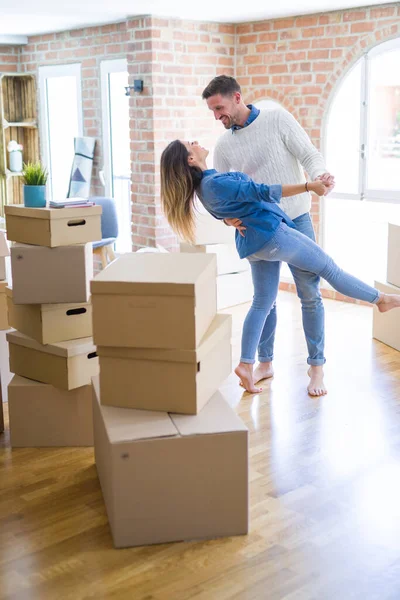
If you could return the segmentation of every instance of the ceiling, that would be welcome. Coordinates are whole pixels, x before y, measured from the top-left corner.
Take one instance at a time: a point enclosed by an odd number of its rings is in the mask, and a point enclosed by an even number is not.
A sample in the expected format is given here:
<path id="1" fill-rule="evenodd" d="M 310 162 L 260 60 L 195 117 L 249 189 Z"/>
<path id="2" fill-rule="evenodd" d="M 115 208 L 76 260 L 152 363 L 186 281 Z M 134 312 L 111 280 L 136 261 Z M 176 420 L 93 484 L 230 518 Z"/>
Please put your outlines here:
<path id="1" fill-rule="evenodd" d="M 31 35 L 72 29 L 87 26 L 124 20 L 128 16 L 149 14 L 205 21 L 212 21 L 232 23 L 278 18 L 282 17 L 332 11 L 355 7 L 388 4 L 392 2 L 380 2 L 376 0 L 300 0 L 278 0 L 252 0 L 248 3 L 233 0 L 217 3 L 213 0 L 190 1 L 186 0 L 108 0 L 70 0 L 66 3 L 53 0 L 0 0 L 0 35 Z"/>

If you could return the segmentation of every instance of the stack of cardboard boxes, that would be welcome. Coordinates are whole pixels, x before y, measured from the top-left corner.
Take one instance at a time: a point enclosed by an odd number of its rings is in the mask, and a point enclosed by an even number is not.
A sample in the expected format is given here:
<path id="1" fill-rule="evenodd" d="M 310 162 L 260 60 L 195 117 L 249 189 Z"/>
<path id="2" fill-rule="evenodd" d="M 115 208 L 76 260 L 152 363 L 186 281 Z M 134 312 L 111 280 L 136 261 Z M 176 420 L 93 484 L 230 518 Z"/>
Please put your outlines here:
<path id="1" fill-rule="evenodd" d="M 382 292 L 390 294 L 400 294 L 400 225 L 393 224 L 389 224 L 388 235 L 387 274 L 387 278 L 386 282 L 375 281 L 375 287 Z M 400 322 L 399 311 L 395 310 L 384 313 L 380 313 L 378 310 L 374 310 L 373 317 L 373 337 L 378 340 L 400 351 Z"/>
<path id="2" fill-rule="evenodd" d="M 121 547 L 247 533 L 248 524 L 247 429 L 218 392 L 218 387 L 231 371 L 231 317 L 216 313 L 216 256 L 207 254 L 137 253 L 122 256 L 96 277 L 91 284 L 93 311 L 93 331 L 100 363 L 100 376 L 93 381 L 94 439 L 96 464 L 115 545 Z"/>
<path id="3" fill-rule="evenodd" d="M 253 296 L 253 287 L 249 263 L 246 259 L 240 259 L 237 253 L 235 243 L 235 228 L 226 226 L 223 222 L 212 217 L 203 207 L 199 206 L 196 217 L 195 241 L 193 245 L 182 242 L 180 246 L 180 253 L 217 254 L 217 306 L 218 310 L 251 301 Z"/>
<path id="4" fill-rule="evenodd" d="M 18 205 L 5 207 L 7 234 L 8 239 L 14 242 L 11 248 L 11 264 L 12 286 L 6 289 L 9 321 L 9 325 L 17 330 L 8 333 L 10 371 L 15 374 L 8 387 L 11 445 L 15 446 L 76 446 L 93 445 L 91 377 L 98 373 L 98 359 L 92 337 L 92 320 L 90 298 L 90 281 L 93 276 L 93 255 L 91 242 L 101 239 L 101 207 L 49 209 L 45 208 L 28 208 Z"/>

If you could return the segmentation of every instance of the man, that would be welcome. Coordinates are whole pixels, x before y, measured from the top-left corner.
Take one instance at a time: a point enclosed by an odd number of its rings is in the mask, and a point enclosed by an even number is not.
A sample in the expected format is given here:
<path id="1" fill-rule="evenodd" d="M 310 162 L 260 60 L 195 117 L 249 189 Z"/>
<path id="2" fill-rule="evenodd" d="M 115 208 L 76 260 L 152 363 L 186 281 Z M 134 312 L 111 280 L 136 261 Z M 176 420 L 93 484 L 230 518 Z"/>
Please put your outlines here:
<path id="1" fill-rule="evenodd" d="M 322 179 L 329 193 L 334 187 L 334 178 L 326 169 L 323 157 L 313 145 L 306 133 L 290 113 L 282 109 L 261 111 L 252 105 L 246 105 L 242 98 L 240 86 L 234 78 L 222 75 L 213 79 L 203 91 L 202 98 L 206 100 L 209 109 L 213 111 L 215 119 L 220 120 L 227 131 L 218 141 L 214 153 L 214 167 L 221 172 L 233 170 L 246 173 L 258 183 L 275 184 L 292 184 L 305 182 L 304 169 L 313 180 Z M 323 380 L 324 350 L 324 309 L 319 288 L 319 276 L 290 266 L 302 307 L 303 326 L 309 354 L 308 358 L 310 383 L 307 387 L 308 393 L 318 397 L 327 393 Z M 273 376 L 273 352 L 277 313 L 275 304 L 265 323 L 258 348 L 259 364 L 254 372 L 254 383 Z M 307 192 L 281 200 L 280 206 L 294 222 L 299 231 L 315 241 L 315 236 L 310 215 L 311 195 Z M 235 226 L 243 236 L 243 228 L 237 219 L 228 219 L 227 224 Z M 280 267 L 280 262 L 269 262 L 272 276 Z"/>

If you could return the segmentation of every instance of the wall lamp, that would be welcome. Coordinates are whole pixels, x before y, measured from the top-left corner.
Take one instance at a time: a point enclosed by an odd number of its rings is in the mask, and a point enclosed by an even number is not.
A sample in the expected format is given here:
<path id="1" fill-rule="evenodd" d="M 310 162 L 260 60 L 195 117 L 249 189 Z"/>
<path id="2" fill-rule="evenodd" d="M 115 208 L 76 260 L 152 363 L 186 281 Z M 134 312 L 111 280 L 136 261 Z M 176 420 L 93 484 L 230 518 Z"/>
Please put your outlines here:
<path id="1" fill-rule="evenodd" d="M 134 93 L 139 93 L 143 92 L 143 80 L 137 79 L 139 80 L 134 80 L 134 82 L 133 86 L 125 86 L 125 95 L 130 97 L 132 89 Z"/>

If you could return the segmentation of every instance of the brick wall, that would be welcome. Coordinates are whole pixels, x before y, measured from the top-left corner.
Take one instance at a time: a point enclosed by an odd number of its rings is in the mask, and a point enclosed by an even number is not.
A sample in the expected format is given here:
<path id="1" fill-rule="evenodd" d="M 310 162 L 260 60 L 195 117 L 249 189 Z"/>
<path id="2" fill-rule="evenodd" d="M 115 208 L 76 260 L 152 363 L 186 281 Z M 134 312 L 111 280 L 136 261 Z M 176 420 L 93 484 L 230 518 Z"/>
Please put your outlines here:
<path id="1" fill-rule="evenodd" d="M 159 163 L 161 152 L 172 139 L 199 139 L 206 145 L 213 146 L 218 136 L 222 133 L 220 125 L 216 123 L 201 96 L 202 91 L 212 77 L 223 72 L 234 76 L 235 29 L 233 25 L 144 17 L 127 22 L 131 38 L 129 45 L 128 64 L 131 79 L 144 79 L 144 93 L 131 97 L 130 107 L 131 123 L 132 191 L 132 230 L 134 247 L 159 244 L 169 249 L 176 247 L 176 240 L 161 214 L 159 198 Z"/>
<path id="2" fill-rule="evenodd" d="M 104 189 L 98 178 L 98 171 L 103 167 L 102 148 L 102 127 L 100 77 L 100 64 L 101 60 L 126 57 L 126 48 L 128 36 L 126 29 L 126 22 L 94 27 L 90 27 L 63 32 L 29 37 L 27 46 L 22 46 L 20 50 L 20 71 L 34 73 L 38 78 L 39 66 L 46 66 L 76 63 L 81 63 L 82 84 L 83 126 L 84 135 L 97 138 L 93 169 L 93 177 L 92 194 L 97 195 L 104 195 Z"/>
<path id="3" fill-rule="evenodd" d="M 17 72 L 19 64 L 19 49 L 16 47 L 4 46 L 0 46 L 0 72 Z"/>

